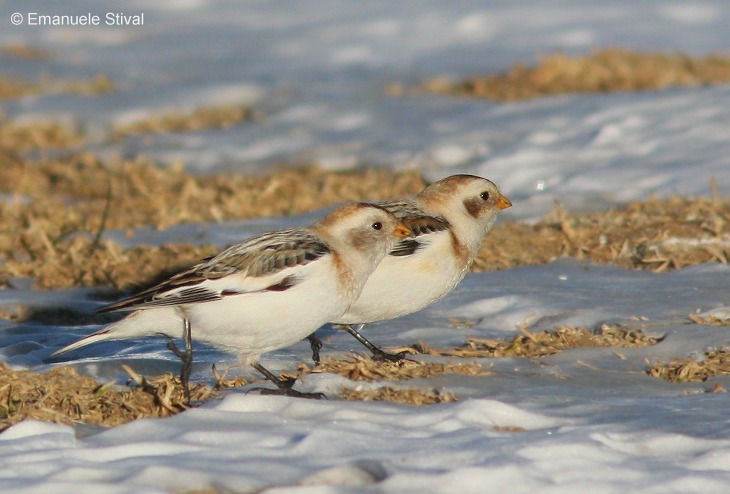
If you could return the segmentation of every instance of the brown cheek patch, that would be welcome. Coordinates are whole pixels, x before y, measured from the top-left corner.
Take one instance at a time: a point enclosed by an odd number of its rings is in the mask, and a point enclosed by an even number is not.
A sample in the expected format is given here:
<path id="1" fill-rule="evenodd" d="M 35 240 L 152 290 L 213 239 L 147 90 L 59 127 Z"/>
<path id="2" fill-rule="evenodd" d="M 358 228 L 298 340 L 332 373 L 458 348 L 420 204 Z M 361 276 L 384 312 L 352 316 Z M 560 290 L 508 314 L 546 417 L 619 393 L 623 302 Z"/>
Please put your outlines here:
<path id="1" fill-rule="evenodd" d="M 371 245 L 373 241 L 370 232 L 357 230 L 359 231 L 350 233 L 349 242 L 353 247 L 359 251 L 366 251 Z"/>
<path id="2" fill-rule="evenodd" d="M 475 218 L 478 218 L 484 203 L 481 199 L 470 199 L 464 201 L 464 205 L 468 213 Z"/>

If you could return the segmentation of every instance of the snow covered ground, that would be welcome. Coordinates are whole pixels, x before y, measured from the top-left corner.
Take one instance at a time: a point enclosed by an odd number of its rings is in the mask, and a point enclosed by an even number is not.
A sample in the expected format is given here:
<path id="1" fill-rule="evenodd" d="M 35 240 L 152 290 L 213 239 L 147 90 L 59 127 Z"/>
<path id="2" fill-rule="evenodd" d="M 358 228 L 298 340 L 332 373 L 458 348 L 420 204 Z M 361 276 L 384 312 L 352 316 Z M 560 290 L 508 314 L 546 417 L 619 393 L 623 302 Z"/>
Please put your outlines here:
<path id="1" fill-rule="evenodd" d="M 562 96 L 504 105 L 440 96 L 389 97 L 384 90 L 391 83 L 419 83 L 424 77 L 494 72 L 546 52 L 580 53 L 613 45 L 636 49 L 706 54 L 730 47 L 730 6 L 720 1 L 542 1 L 360 2 L 227 1 L 181 0 L 173 2 L 125 2 L 125 14 L 145 12 L 144 27 L 47 27 L 10 24 L 11 13 L 67 14 L 120 12 L 119 4 L 79 1 L 31 6 L 24 1 L 0 3 L 0 44 L 33 44 L 53 51 L 51 61 L 3 60 L 3 72 L 30 77 L 50 64 L 54 75 L 77 79 L 107 72 L 121 90 L 103 97 L 55 94 L 4 103 L 6 115 L 25 119 L 54 118 L 75 122 L 94 136 L 93 149 L 127 156 L 140 152 L 166 162 L 179 160 L 198 172 L 231 168 L 263 170 L 274 161 L 342 168 L 366 164 L 422 170 L 431 179 L 466 171 L 494 179 L 516 204 L 504 217 L 530 220 L 548 213 L 557 197 L 570 208 L 594 209 L 651 194 L 708 194 L 713 176 L 724 195 L 730 188 L 730 88 L 688 88 L 632 94 Z M 441 387 L 457 395 L 459 402 L 418 408 L 385 403 L 301 400 L 230 392 L 226 398 L 168 419 L 138 421 L 108 431 L 26 422 L 0 433 L 0 489 L 4 492 L 163 492 L 216 486 L 225 491 L 316 492 L 726 492 L 730 484 L 730 395 L 703 392 L 724 378 L 701 384 L 668 384 L 643 374 L 648 361 L 687 356 L 729 344 L 725 328 L 687 323 L 688 313 L 730 306 L 730 268 L 716 263 L 658 275 L 562 260 L 545 266 L 470 275 L 453 294 L 421 313 L 365 329 L 372 340 L 390 346 L 422 340 L 433 346 L 459 346 L 467 336 L 510 337 L 525 320 L 537 331 L 568 323 L 587 325 L 616 320 L 665 338 L 657 346 L 633 349 L 578 349 L 533 361 L 514 359 L 482 360 L 495 374 L 485 377 L 445 376 L 397 385 Z M 225 131 L 188 133 L 109 143 L 101 129 L 157 111 L 231 102 L 251 102 L 266 118 Z M 95 328 L 0 322 L 0 360 L 37 369 L 47 368 L 52 351 Z M 75 365 L 98 378 L 119 378 L 121 360 L 146 374 L 178 367 L 160 341 L 141 340 L 88 347 Z M 190 232 L 205 232 L 204 240 L 226 244 L 245 234 L 310 221 L 310 216 L 215 225 L 189 225 L 134 237 L 152 242 L 178 240 Z M 0 290 L 0 304 L 93 306 L 82 289 L 52 292 Z M 264 362 L 274 370 L 290 369 L 310 357 L 304 343 L 269 355 Z M 232 358 L 202 347 L 196 354 L 195 379 L 210 380 L 209 366 Z M 342 377 L 310 374 L 298 388 L 332 393 L 344 383 Z M 326 352 L 362 351 L 350 337 L 325 328 Z M 451 317 L 473 321 L 473 327 L 454 327 Z"/>

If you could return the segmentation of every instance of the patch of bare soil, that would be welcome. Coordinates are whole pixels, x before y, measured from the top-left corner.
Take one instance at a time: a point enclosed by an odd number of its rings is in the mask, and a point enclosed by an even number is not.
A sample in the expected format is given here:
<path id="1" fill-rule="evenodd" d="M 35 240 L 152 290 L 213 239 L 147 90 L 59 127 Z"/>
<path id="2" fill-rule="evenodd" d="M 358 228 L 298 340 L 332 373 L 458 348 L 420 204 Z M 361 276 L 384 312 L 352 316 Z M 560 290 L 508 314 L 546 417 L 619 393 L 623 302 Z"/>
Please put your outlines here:
<path id="1" fill-rule="evenodd" d="M 455 83 L 443 79 L 426 82 L 419 90 L 447 94 L 484 98 L 499 102 L 504 102 L 528 99 L 557 94 L 576 93 L 602 93 L 622 91 L 639 91 L 681 86 L 694 86 L 730 83 L 730 57 L 719 55 L 697 57 L 681 54 L 643 53 L 617 48 L 611 48 L 583 56 L 571 57 L 564 54 L 550 54 L 542 57 L 536 66 L 515 65 L 504 74 L 477 76 Z"/>

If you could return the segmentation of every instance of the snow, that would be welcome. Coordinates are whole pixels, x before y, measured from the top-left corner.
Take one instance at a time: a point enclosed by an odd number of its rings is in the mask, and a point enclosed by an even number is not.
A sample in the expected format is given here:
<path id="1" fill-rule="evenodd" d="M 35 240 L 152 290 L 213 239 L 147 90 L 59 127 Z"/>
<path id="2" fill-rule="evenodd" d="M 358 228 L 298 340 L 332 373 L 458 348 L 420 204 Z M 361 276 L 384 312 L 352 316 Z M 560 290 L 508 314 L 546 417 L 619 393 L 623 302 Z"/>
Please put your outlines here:
<path id="1" fill-rule="evenodd" d="M 466 75 L 498 71 L 548 52 L 580 53 L 609 46 L 703 55 L 725 50 L 730 42 L 730 7 L 721 1 L 536 1 L 366 2 L 220 1 L 126 2 L 124 13 L 145 12 L 145 27 L 13 27 L 10 13 L 31 11 L 26 1 L 10 0 L 0 5 L 0 44 L 24 43 L 53 51 L 50 63 L 3 59 L 3 71 L 31 78 L 51 63 L 53 74 L 72 80 L 106 72 L 121 90 L 105 97 L 52 94 L 3 103 L 8 117 L 69 119 L 96 137 L 91 147 L 103 154 L 129 156 L 139 152 L 164 162 L 182 161 L 188 169 L 201 173 L 230 169 L 260 171 L 277 162 L 345 168 L 367 165 L 420 170 L 430 179 L 466 171 L 494 179 L 515 204 L 503 218 L 533 220 L 547 214 L 556 198 L 571 209 L 593 210 L 651 195 L 710 194 L 712 177 L 724 194 L 729 190 L 728 86 L 672 89 L 628 94 L 558 96 L 509 104 L 428 95 L 388 96 L 385 90 L 392 83 L 415 84 L 427 77 Z M 726 492 L 730 481 L 730 395 L 704 392 L 718 382 L 729 388 L 730 378 L 716 377 L 706 383 L 670 384 L 644 375 L 646 363 L 699 354 L 729 343 L 726 328 L 688 322 L 691 313 L 728 319 L 729 266 L 714 263 L 656 275 L 564 260 L 549 265 L 470 275 L 450 296 L 420 313 L 364 329 L 369 339 L 387 346 L 424 341 L 433 347 L 459 345 L 468 337 L 509 338 L 526 321 L 535 332 L 566 324 L 593 326 L 616 321 L 664 339 L 653 347 L 622 349 L 576 349 L 535 360 L 481 359 L 493 374 L 485 377 L 443 376 L 396 385 L 442 388 L 459 396 L 459 402 L 418 408 L 388 403 L 300 400 L 230 391 L 225 398 L 168 419 L 139 421 L 107 430 L 26 421 L 0 433 L 0 489 L 4 492 L 166 492 L 215 486 L 222 490 L 311 493 L 398 492 Z M 223 131 L 190 133 L 108 142 L 103 130 L 157 111 L 227 103 L 252 103 L 266 118 Z M 59 363 L 50 353 L 98 327 L 2 322 L 0 326 L 0 361 L 41 371 Z M 73 364 L 87 374 L 104 379 L 120 379 L 122 361 L 146 375 L 178 369 L 163 342 L 149 339 L 105 344 L 86 349 Z M 175 227 L 163 231 L 141 228 L 131 241 L 118 231 L 107 234 L 124 245 L 189 240 L 224 245 L 263 231 L 311 222 L 321 211 L 298 217 Z M 17 289 L 0 291 L 1 308 L 61 305 L 91 312 L 95 306 L 87 290 L 37 291 L 20 279 Z M 265 356 L 264 364 L 273 370 L 290 369 L 310 358 L 307 342 Z M 204 347 L 196 348 L 195 380 L 211 382 L 210 365 L 232 363 L 232 357 Z M 63 14 L 119 12 L 119 5 L 77 0 L 37 11 Z M 340 355 L 363 349 L 350 337 L 324 327 L 325 353 Z M 298 384 L 299 389 L 333 394 L 346 379 L 314 373 Z M 472 326 L 454 326 L 449 318 L 473 321 Z"/>

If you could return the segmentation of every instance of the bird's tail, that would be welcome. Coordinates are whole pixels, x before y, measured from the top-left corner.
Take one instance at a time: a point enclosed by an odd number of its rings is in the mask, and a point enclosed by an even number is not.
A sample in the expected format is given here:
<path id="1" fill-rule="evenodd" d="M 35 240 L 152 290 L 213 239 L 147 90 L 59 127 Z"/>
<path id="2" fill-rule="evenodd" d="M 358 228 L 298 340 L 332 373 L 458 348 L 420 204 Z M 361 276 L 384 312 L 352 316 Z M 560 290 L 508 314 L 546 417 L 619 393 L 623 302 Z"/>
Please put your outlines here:
<path id="1" fill-rule="evenodd" d="M 174 337 L 182 336 L 183 326 L 182 319 L 174 308 L 165 307 L 146 310 L 139 310 L 118 321 L 113 323 L 98 331 L 64 347 L 51 354 L 55 356 L 98 342 L 148 336 L 161 333 Z"/>
<path id="2" fill-rule="evenodd" d="M 114 339 L 116 339 L 112 331 L 111 327 L 107 327 L 66 346 L 54 352 L 51 356 L 56 356 L 97 342 Z"/>

